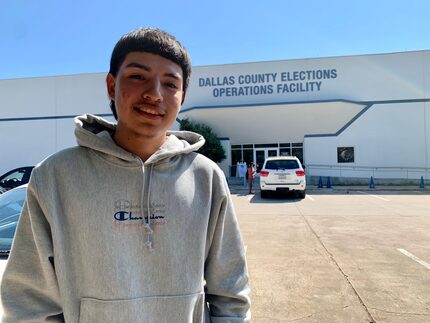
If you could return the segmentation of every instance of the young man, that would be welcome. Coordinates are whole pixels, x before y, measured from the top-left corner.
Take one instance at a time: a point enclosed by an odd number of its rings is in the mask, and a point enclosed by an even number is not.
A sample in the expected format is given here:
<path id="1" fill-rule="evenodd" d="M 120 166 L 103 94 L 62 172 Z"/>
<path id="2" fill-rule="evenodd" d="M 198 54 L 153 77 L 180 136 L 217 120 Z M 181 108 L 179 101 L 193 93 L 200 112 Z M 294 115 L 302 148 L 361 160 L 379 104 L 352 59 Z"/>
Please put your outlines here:
<path id="1" fill-rule="evenodd" d="M 250 302 L 247 270 L 243 245 L 224 175 L 215 164 L 195 151 L 205 143 L 202 137 L 192 132 L 168 132 L 182 104 L 189 81 L 191 66 L 187 51 L 174 37 L 158 29 L 138 29 L 122 37 L 113 50 L 110 69 L 106 82 L 112 110 L 117 120 L 116 126 L 96 116 L 86 115 L 76 118 L 76 135 L 79 146 L 62 151 L 48 158 L 35 168 L 29 185 L 27 197 L 1 287 L 4 312 L 3 322 L 158 322 L 248 322 L 250 318 Z"/>

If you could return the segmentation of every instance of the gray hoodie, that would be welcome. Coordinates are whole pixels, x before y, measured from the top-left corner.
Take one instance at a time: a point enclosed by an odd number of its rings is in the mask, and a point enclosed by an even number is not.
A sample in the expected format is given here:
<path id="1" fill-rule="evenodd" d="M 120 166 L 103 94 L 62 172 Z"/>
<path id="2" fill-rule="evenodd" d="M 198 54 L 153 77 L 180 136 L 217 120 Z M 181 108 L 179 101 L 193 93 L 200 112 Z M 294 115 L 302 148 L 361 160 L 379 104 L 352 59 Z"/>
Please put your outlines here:
<path id="1" fill-rule="evenodd" d="M 3 279 L 1 289 L 4 312 L 3 322 L 78 322 L 82 323 L 139 322 L 250 322 L 250 294 L 244 248 L 224 175 L 214 162 L 195 152 L 205 142 L 201 136 L 191 132 L 169 132 L 167 141 L 145 162 L 115 144 L 112 138 L 116 126 L 91 114 L 75 118 L 76 126 L 75 132 L 79 146 L 64 150 L 47 158 L 34 169 L 29 185 L 27 196 Z"/>

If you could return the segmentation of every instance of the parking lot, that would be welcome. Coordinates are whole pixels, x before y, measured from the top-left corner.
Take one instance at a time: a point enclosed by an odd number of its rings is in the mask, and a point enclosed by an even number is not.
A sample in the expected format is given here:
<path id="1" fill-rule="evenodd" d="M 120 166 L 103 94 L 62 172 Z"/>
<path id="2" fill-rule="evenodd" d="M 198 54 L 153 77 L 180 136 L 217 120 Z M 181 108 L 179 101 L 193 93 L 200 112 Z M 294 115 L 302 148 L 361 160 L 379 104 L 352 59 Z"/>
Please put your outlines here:
<path id="1" fill-rule="evenodd" d="M 252 290 L 252 308 L 253 322 L 411 322 L 430 322 L 430 195 L 428 191 L 418 190 L 398 191 L 340 190 L 310 190 L 304 200 L 289 197 L 277 196 L 262 200 L 259 195 L 245 195 L 246 190 L 231 190 L 246 247 Z"/>
<path id="2" fill-rule="evenodd" d="M 430 191 L 417 189 L 384 191 L 355 188 L 338 190 L 310 189 L 305 199 L 299 199 L 292 196 L 274 196 L 264 199 L 257 195 L 247 195 L 245 187 L 237 186 L 231 190 L 246 247 L 252 291 L 252 322 L 343 322 L 370 322 L 411 323 L 430 322 Z M 0 264 L 4 268 L 4 259 Z"/>

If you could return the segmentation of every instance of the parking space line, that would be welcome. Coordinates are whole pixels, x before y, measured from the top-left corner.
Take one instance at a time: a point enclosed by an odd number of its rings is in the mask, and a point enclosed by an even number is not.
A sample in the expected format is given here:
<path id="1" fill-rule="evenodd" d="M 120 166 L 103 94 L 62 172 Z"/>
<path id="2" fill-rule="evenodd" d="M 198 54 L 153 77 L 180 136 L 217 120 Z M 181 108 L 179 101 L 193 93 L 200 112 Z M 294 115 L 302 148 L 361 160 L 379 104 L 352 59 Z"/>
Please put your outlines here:
<path id="1" fill-rule="evenodd" d="M 425 267 L 430 270 L 430 264 L 424 261 L 407 251 L 403 249 L 396 249 L 400 252 L 413 260 L 417 262 Z"/>
<path id="2" fill-rule="evenodd" d="M 315 201 L 316 200 L 309 195 L 307 195 L 305 196 L 311 200 L 311 201 Z"/>
<path id="3" fill-rule="evenodd" d="M 367 192 L 360 191 L 356 191 L 359 193 L 363 194 L 376 198 L 386 201 L 390 201 L 390 200 L 376 195 L 365 193 Z"/>
<path id="4" fill-rule="evenodd" d="M 251 200 L 254 196 L 254 194 L 253 194 L 249 196 L 248 195 L 247 199 L 250 203 Z"/>

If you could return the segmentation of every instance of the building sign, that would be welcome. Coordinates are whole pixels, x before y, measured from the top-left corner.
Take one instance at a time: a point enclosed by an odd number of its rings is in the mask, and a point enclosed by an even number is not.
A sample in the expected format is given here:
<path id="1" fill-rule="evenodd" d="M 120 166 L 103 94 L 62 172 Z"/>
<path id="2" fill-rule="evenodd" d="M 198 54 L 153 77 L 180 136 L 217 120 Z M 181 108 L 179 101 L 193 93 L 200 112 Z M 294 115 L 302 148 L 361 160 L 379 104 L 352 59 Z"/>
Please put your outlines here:
<path id="1" fill-rule="evenodd" d="M 338 75 L 336 69 L 319 69 L 315 70 L 304 70 L 266 73 L 231 75 L 212 77 L 199 77 L 198 82 L 199 88 L 210 88 L 213 96 L 217 98 L 222 97 L 255 96 L 277 94 L 284 94 L 300 92 L 316 92 L 321 90 L 325 81 L 331 79 L 335 79 Z"/>

